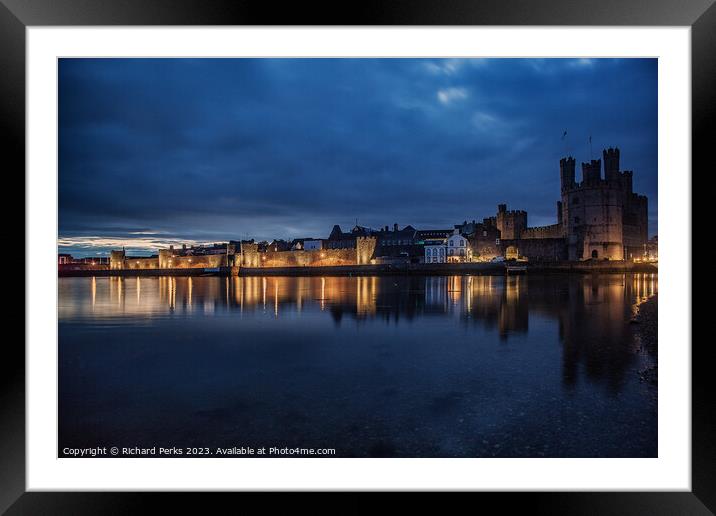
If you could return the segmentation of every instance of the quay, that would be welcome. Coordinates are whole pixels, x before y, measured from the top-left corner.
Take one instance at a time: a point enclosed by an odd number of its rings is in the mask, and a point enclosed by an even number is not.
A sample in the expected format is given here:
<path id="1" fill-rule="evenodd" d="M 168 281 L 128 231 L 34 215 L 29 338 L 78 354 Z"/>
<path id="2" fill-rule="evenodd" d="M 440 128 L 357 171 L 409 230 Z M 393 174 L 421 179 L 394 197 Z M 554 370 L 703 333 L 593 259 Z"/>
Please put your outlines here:
<path id="1" fill-rule="evenodd" d="M 600 273 L 658 273 L 657 265 L 649 263 L 637 263 L 629 261 L 606 261 L 596 261 L 525 263 L 521 262 L 514 263 L 509 262 L 443 263 L 397 264 L 321 266 L 255 267 L 170 268 L 162 269 L 121 269 L 59 270 L 59 277 L 94 277 L 116 276 L 125 277 L 194 276 L 367 276 L 390 275 L 493 275 L 543 273 L 575 273 L 579 274 Z"/>

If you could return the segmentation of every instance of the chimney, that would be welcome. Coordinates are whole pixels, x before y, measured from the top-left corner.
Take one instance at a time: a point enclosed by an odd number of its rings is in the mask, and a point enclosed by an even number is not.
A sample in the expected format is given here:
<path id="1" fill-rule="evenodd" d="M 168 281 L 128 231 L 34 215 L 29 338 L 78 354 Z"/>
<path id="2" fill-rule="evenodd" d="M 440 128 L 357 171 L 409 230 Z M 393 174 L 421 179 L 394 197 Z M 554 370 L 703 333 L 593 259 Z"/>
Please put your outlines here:
<path id="1" fill-rule="evenodd" d="M 398 232 L 398 224 L 396 223 L 394 223 L 394 231 L 397 232 Z"/>

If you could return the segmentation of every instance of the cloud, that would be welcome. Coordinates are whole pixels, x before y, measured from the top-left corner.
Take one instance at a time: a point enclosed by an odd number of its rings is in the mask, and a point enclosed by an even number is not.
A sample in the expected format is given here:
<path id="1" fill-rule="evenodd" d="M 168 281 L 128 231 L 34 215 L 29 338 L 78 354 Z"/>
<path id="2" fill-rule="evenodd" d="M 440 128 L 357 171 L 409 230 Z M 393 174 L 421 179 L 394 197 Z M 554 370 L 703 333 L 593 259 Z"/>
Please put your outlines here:
<path id="1" fill-rule="evenodd" d="M 592 67 L 596 61 L 594 59 L 586 58 L 580 58 L 578 59 L 570 60 L 567 65 L 574 68 L 587 67 Z"/>
<path id="2" fill-rule="evenodd" d="M 108 254 L 109 250 L 125 248 L 129 251 L 151 252 L 155 252 L 159 249 L 167 248 L 171 245 L 176 245 L 180 242 L 175 238 L 145 238 L 136 236 L 128 237 L 106 235 L 104 236 L 86 236 L 62 237 L 58 238 L 58 245 L 59 249 L 76 250 L 82 251 L 84 255 L 88 253 L 99 254 Z M 205 245 L 213 242 L 208 241 L 201 241 L 186 239 L 181 239 L 181 244 L 192 245 Z"/>
<path id="3" fill-rule="evenodd" d="M 443 104 L 447 105 L 459 100 L 465 100 L 468 96 L 468 91 L 464 88 L 460 88 L 452 87 L 438 90 L 437 95 L 438 100 Z"/>

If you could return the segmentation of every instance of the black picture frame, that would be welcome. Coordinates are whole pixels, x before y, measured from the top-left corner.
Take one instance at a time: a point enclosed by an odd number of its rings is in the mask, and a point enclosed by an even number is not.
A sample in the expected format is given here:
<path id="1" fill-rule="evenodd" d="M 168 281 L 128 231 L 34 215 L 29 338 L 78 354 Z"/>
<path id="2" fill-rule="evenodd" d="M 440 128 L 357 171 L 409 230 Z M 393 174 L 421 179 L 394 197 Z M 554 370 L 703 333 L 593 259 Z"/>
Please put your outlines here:
<path id="1" fill-rule="evenodd" d="M 710 154 L 716 116 L 716 7 L 713 0 L 549 0 L 458 0 L 440 1 L 410 0 L 386 1 L 364 0 L 353 3 L 332 3 L 333 7 L 314 4 L 214 0 L 0 0 L 0 123 L 3 127 L 5 176 L 25 177 L 25 29 L 30 26 L 145 25 L 569 25 L 691 26 L 692 55 L 692 169 L 713 170 Z M 692 347 L 692 492 L 547 493 L 480 493 L 484 500 L 499 503 L 502 511 L 525 505 L 536 514 L 713 514 L 716 510 L 716 467 L 715 414 L 711 393 L 715 391 L 707 341 Z M 184 509 L 205 508 L 206 497 L 190 501 L 186 495 L 176 496 L 146 493 L 47 493 L 25 492 L 25 350 L 20 339 L 6 339 L 0 367 L 0 510 L 12 514 L 95 514 L 140 512 L 149 501 L 179 502 Z M 687 181 L 692 171 L 683 171 Z"/>

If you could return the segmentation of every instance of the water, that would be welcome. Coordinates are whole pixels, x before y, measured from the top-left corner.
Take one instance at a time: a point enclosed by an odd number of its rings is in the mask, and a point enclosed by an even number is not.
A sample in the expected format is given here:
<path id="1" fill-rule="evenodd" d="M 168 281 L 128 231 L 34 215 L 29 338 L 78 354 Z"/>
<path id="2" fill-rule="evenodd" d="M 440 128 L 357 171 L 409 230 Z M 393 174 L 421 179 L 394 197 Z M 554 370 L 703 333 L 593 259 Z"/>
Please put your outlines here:
<path id="1" fill-rule="evenodd" d="M 443 277 L 59 278 L 59 447 L 129 446 L 148 447 L 275 447 L 334 448 L 337 457 L 653 457 L 657 455 L 657 386 L 641 380 L 639 373 L 655 365 L 657 358 L 639 346 L 639 325 L 628 324 L 636 306 L 657 292 L 658 278 L 653 274 Z"/>

